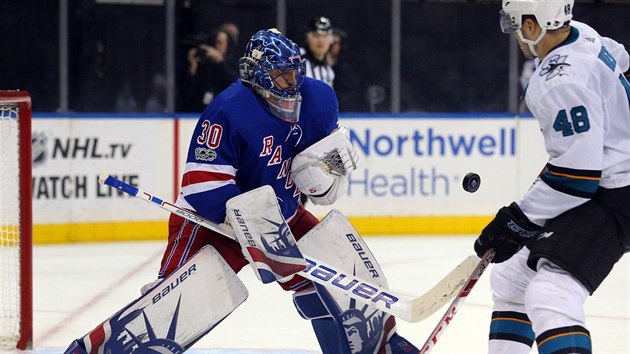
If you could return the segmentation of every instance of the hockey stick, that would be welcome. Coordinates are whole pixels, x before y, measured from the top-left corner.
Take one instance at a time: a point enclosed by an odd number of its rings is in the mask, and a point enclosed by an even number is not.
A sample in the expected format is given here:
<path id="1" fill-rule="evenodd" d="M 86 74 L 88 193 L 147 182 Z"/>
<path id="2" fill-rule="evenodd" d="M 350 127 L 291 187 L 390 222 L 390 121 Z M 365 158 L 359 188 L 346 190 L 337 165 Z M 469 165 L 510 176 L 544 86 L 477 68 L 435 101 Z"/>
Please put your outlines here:
<path id="1" fill-rule="evenodd" d="M 465 284 L 457 296 L 453 301 L 442 318 L 440 320 L 438 324 L 425 343 L 419 353 L 420 354 L 428 354 L 435 345 L 443 332 L 450 323 L 453 317 L 457 312 L 491 261 L 495 254 L 494 249 L 489 249 L 483 256 L 481 260 L 468 279 L 467 279 Z"/>
<path id="2" fill-rule="evenodd" d="M 301 276 L 335 291 L 340 292 L 362 303 L 367 304 L 408 322 L 417 322 L 429 317 L 452 299 L 465 283 L 467 279 L 477 266 L 480 258 L 471 255 L 463 261 L 437 284 L 423 295 L 416 297 L 410 297 L 396 291 L 384 288 L 344 272 L 313 257 L 305 254 L 304 257 L 308 264 L 307 268 L 299 273 Z M 132 196 L 139 198 L 231 239 L 236 240 L 232 230 L 217 224 L 200 215 L 175 205 L 126 183 L 108 174 L 100 174 L 99 183 L 104 184 L 122 191 Z"/>

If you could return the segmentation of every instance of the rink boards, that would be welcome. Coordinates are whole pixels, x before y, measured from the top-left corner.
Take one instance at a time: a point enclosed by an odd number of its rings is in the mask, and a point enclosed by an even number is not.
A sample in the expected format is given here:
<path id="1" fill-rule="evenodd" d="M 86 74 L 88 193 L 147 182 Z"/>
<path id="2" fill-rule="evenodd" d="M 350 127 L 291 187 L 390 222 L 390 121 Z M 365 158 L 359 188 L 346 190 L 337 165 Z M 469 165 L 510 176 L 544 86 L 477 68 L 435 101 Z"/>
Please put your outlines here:
<path id="1" fill-rule="evenodd" d="M 519 198 L 534 180 L 547 160 L 537 122 L 531 117 L 516 118 L 512 116 L 496 114 L 474 115 L 462 114 L 418 115 L 341 115 L 340 122 L 350 130 L 352 141 L 359 155 L 359 168 L 351 174 L 347 194 L 334 206 L 347 216 L 362 234 L 462 234 L 478 232 L 500 206 Z M 157 239 L 165 237 L 167 216 L 164 211 L 151 207 L 97 183 L 98 174 L 107 172 L 167 200 L 176 199 L 192 130 L 196 122 L 196 116 L 91 114 L 81 115 L 36 114 L 33 126 L 33 182 L 34 234 L 36 243 Z M 462 177 L 469 172 L 477 172 L 482 178 L 481 188 L 475 194 L 464 191 L 461 185 Z M 310 205 L 310 210 L 320 218 L 331 209 Z"/>

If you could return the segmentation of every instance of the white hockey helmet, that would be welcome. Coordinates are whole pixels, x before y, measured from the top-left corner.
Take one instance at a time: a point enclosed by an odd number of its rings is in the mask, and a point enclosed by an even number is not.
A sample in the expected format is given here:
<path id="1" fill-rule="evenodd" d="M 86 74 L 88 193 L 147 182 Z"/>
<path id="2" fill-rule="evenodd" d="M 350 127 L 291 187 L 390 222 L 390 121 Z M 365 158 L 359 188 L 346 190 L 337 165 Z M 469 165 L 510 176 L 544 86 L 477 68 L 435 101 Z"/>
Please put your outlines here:
<path id="1" fill-rule="evenodd" d="M 524 15 L 533 15 L 539 23 L 540 27 L 546 30 L 552 30 L 560 28 L 569 23 L 572 18 L 572 11 L 575 0 L 503 0 L 502 4 L 501 19 L 501 28 L 504 33 L 511 33 L 520 29 L 522 24 L 522 19 Z"/>
<path id="2" fill-rule="evenodd" d="M 538 56 L 534 46 L 540 42 L 545 35 L 547 30 L 554 30 L 562 27 L 568 24 L 572 18 L 572 12 L 574 0 L 502 0 L 502 9 L 500 12 L 500 25 L 503 33 L 511 33 L 515 32 L 521 41 L 527 45 L 534 56 Z M 525 15 L 531 15 L 535 17 L 542 30 L 538 38 L 531 40 L 524 37 L 521 31 L 522 22 Z"/>

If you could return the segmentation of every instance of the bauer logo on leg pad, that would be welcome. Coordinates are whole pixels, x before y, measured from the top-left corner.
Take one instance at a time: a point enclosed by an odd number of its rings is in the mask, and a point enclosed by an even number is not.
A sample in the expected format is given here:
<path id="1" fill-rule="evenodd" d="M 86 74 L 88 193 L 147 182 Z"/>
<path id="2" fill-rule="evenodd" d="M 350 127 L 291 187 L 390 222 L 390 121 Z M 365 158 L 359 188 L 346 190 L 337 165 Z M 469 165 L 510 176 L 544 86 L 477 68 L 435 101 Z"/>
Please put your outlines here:
<path id="1" fill-rule="evenodd" d="M 197 265 L 193 264 L 187 269 L 182 272 L 172 281 L 168 283 L 162 282 L 158 289 L 161 289 L 157 294 L 153 296 L 152 303 L 153 301 L 153 305 L 164 298 L 181 283 L 182 283 L 191 275 L 196 271 Z"/>
<path id="2" fill-rule="evenodd" d="M 82 338 L 76 341 L 79 347 L 85 348 L 85 352 L 90 354 L 105 353 L 127 354 L 138 353 L 153 353 L 176 354 L 182 353 L 225 318 L 247 298 L 248 294 L 244 285 L 215 249 L 207 245 L 174 272 L 143 295 L 102 323 Z M 77 346 L 73 344 L 64 353 L 74 354 Z"/>

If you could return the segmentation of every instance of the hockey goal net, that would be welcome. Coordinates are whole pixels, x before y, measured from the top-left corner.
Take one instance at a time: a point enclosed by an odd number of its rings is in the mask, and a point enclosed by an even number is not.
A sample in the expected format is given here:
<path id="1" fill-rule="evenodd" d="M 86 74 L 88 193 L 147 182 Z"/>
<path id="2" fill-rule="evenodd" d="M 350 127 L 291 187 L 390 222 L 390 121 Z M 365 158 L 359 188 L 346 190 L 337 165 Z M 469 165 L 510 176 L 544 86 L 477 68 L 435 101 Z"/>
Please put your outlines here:
<path id="1" fill-rule="evenodd" d="M 32 218 L 31 195 L 31 99 L 27 91 L 0 91 L 0 350 L 13 348 L 26 349 L 31 347 L 32 339 Z"/>

